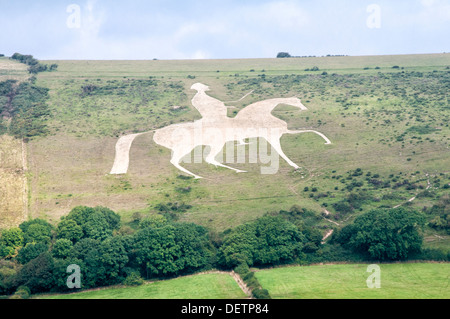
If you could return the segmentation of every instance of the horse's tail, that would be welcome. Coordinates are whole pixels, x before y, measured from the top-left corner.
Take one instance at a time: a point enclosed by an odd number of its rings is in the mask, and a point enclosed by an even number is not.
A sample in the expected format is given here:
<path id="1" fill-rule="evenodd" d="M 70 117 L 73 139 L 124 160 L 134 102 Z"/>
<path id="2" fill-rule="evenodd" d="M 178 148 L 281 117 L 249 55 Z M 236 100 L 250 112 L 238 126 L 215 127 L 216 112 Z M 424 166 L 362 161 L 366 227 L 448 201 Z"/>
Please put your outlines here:
<path id="1" fill-rule="evenodd" d="M 129 154 L 131 146 L 134 140 L 137 136 L 149 133 L 154 131 L 153 129 L 152 131 L 127 135 L 120 137 L 116 144 L 115 149 L 115 158 L 113 166 L 109 174 L 126 174 L 128 170 L 129 164 Z"/>
<path id="2" fill-rule="evenodd" d="M 290 130 L 286 133 L 291 134 L 309 133 L 314 133 L 322 137 L 326 142 L 325 144 L 327 145 L 332 144 L 328 137 L 326 136 L 322 133 L 318 132 L 314 130 Z"/>

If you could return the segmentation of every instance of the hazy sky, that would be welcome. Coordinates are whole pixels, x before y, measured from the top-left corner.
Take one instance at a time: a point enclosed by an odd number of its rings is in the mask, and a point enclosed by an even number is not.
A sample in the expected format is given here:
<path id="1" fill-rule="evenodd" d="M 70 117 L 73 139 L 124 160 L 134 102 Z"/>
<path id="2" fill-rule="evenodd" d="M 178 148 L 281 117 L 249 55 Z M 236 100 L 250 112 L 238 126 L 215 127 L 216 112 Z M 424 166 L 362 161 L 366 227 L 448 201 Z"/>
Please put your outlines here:
<path id="1" fill-rule="evenodd" d="M 192 0 L 179 1 L 101 0 L 41 1 L 0 0 L 0 53 L 10 56 L 15 52 L 34 55 L 37 59 L 153 59 L 232 58 L 254 58 L 275 57 L 280 50 L 297 56 L 334 54 L 359 55 L 430 53 L 450 52 L 450 0 L 296 0 L 210 0 L 206 1 Z"/>

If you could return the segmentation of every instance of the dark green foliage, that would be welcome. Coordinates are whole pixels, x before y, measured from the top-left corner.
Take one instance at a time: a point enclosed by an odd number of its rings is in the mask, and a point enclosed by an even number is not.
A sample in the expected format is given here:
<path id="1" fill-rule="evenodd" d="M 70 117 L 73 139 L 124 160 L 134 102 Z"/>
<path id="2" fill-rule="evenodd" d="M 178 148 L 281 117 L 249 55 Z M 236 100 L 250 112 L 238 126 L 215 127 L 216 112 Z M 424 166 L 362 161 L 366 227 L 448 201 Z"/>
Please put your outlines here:
<path id="1" fill-rule="evenodd" d="M 23 231 L 19 228 L 10 228 L 12 229 L 2 230 L 0 234 L 0 258 L 9 257 L 13 256 L 15 254 L 16 250 L 23 246 L 24 242 L 24 236 Z"/>
<path id="2" fill-rule="evenodd" d="M 436 202 L 431 208 L 424 207 L 423 212 L 430 216 L 431 216 L 428 225 L 433 228 L 437 230 L 445 230 L 450 235 L 450 196 L 445 195 Z"/>
<path id="3" fill-rule="evenodd" d="M 258 219 L 254 222 L 239 226 L 234 229 L 224 237 L 224 241 L 219 251 L 219 262 L 228 267 L 233 267 L 245 263 L 251 265 L 279 264 L 294 260 L 302 250 L 305 237 L 296 226 L 283 218 L 279 216 L 266 216 Z"/>
<path id="4" fill-rule="evenodd" d="M 37 257 L 43 253 L 48 251 L 48 245 L 44 242 L 40 242 L 36 243 L 34 242 L 30 242 L 23 247 L 19 250 L 17 258 L 16 258 L 18 262 L 24 265 L 33 259 Z"/>
<path id="5" fill-rule="evenodd" d="M 95 239 L 89 238 L 86 238 L 82 239 L 74 245 L 71 251 L 69 257 L 83 260 L 87 258 L 88 254 L 92 251 L 97 252 L 98 246 L 99 248 L 100 241 Z"/>
<path id="6" fill-rule="evenodd" d="M 95 275 L 95 286 L 105 286 L 120 283 L 123 279 L 123 270 L 129 260 L 124 245 L 123 239 L 120 237 L 111 237 L 101 242 L 101 243 L 98 249 L 98 257 L 91 256 L 86 262 L 90 272 Z"/>
<path id="7" fill-rule="evenodd" d="M 75 220 L 69 219 L 62 219 L 59 223 L 56 230 L 56 237 L 60 239 L 67 239 L 75 243 L 83 237 L 83 231 L 82 227 L 77 224 Z"/>
<path id="8" fill-rule="evenodd" d="M 83 231 L 83 238 L 91 238 L 100 240 L 104 240 L 108 237 L 112 236 L 114 231 L 120 229 L 120 216 L 109 209 L 104 207 L 96 207 L 94 208 L 82 206 L 78 206 L 71 210 L 71 212 L 67 215 L 66 220 L 72 220 L 76 222 L 76 224 L 80 226 Z"/>
<path id="9" fill-rule="evenodd" d="M 198 225 L 181 223 L 172 225 L 168 224 L 160 227 L 148 227 L 140 230 L 134 234 L 131 246 L 136 262 L 139 266 L 144 276 L 148 278 L 151 276 L 166 276 L 189 272 L 206 267 L 209 265 L 212 254 L 208 236 L 208 231 L 204 228 Z"/>
<path id="10" fill-rule="evenodd" d="M 424 216 L 416 211 L 409 211 L 402 208 L 395 209 L 375 209 L 356 218 L 354 223 L 343 228 L 340 233 L 337 242 L 355 251 L 368 254 L 371 258 L 379 260 L 395 260 L 406 259 L 411 252 L 420 251 L 422 243 L 422 236 L 420 232 L 425 222 Z"/>
<path id="11" fill-rule="evenodd" d="M 50 253 L 46 252 L 33 259 L 25 265 L 23 267 L 19 272 L 17 276 L 16 281 L 17 286 L 23 285 L 28 286 L 32 293 L 36 293 L 50 291 L 54 284 L 55 280 L 53 276 L 54 262 L 53 258 Z"/>
<path id="12" fill-rule="evenodd" d="M 288 58 L 292 56 L 288 53 L 286 52 L 280 52 L 277 54 L 277 58 Z"/>
<path id="13" fill-rule="evenodd" d="M 80 275 L 82 288 L 89 288 L 85 284 L 86 272 L 89 271 L 82 260 L 74 258 L 70 258 L 62 259 L 54 258 L 53 271 L 53 275 L 54 281 L 52 286 L 51 291 L 58 292 L 74 292 L 74 289 L 68 288 L 67 283 L 68 278 L 71 274 L 67 272 L 68 265 L 79 265 L 81 273 Z"/>
<path id="14" fill-rule="evenodd" d="M 242 279 L 246 285 L 252 292 L 253 297 L 257 299 L 271 299 L 269 293 L 266 289 L 262 289 L 260 284 L 258 280 L 255 275 L 255 273 L 250 270 L 247 264 L 248 263 L 243 263 L 234 268 L 234 270 Z"/>
<path id="15" fill-rule="evenodd" d="M 5 295 L 13 293 L 15 288 L 16 288 L 15 284 L 15 280 L 17 273 L 20 269 L 20 265 L 10 260 L 4 260 L 0 259 L 0 295 Z"/>
<path id="16" fill-rule="evenodd" d="M 257 299 L 271 299 L 271 297 L 267 289 L 257 288 L 252 291 L 252 293 L 253 297 Z"/>
<path id="17" fill-rule="evenodd" d="M 20 229 L 23 230 L 25 243 L 38 243 L 42 242 L 48 244 L 49 244 L 51 240 L 54 227 L 46 221 L 42 219 L 33 219 L 35 220 L 26 221 L 19 225 Z"/>
<path id="18" fill-rule="evenodd" d="M 73 242 L 68 239 L 61 238 L 63 239 L 61 239 L 56 240 L 56 241 L 52 248 L 52 254 L 54 258 L 64 259 L 68 257 L 70 254 L 73 247 Z"/>
<path id="19" fill-rule="evenodd" d="M 281 218 L 267 216 L 257 220 L 256 225 L 255 234 L 257 238 L 257 243 L 254 254 L 253 263 L 257 265 L 276 264 L 291 261 L 301 252 L 305 239 L 303 234 L 293 224 L 288 222 Z"/>
<path id="20" fill-rule="evenodd" d="M 25 64 L 29 66 L 28 71 L 32 74 L 36 74 L 40 72 L 49 71 L 53 71 L 57 69 L 57 64 L 53 64 L 49 67 L 48 65 L 42 64 L 36 59 L 31 55 L 25 55 L 18 53 L 14 53 L 11 57 L 11 59 L 13 59 Z"/>
<path id="21" fill-rule="evenodd" d="M 145 282 L 139 273 L 139 272 L 132 269 L 128 270 L 125 270 L 126 274 L 126 278 L 124 279 L 123 284 L 129 286 L 138 286 L 143 284 Z"/>

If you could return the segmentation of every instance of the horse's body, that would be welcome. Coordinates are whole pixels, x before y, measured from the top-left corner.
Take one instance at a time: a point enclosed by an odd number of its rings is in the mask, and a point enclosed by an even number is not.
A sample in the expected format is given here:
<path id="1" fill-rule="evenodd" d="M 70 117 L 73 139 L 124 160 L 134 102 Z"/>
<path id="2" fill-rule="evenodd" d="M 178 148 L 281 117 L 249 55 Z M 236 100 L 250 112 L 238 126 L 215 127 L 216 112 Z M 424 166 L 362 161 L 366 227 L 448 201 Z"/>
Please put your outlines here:
<path id="1" fill-rule="evenodd" d="M 285 159 L 291 167 L 300 168 L 286 156 L 281 148 L 280 139 L 283 134 L 293 134 L 309 132 L 315 133 L 323 137 L 328 145 L 332 142 L 322 133 L 311 130 L 292 131 L 288 129 L 287 123 L 273 116 L 271 112 L 277 105 L 286 104 L 297 107 L 301 110 L 308 110 L 297 97 L 271 99 L 254 103 L 240 111 L 235 118 L 228 118 L 227 113 L 227 108 L 223 102 L 209 96 L 205 92 L 209 89 L 205 85 L 198 83 L 191 87 L 198 91 L 192 100 L 193 106 L 201 113 L 202 119 L 189 123 L 175 124 L 156 130 L 153 138 L 156 143 L 172 150 L 171 163 L 180 170 L 197 178 L 202 178 L 180 166 L 181 159 L 198 146 L 210 146 L 210 152 L 204 160 L 210 164 L 227 168 L 239 172 L 243 171 L 230 167 L 219 162 L 215 159 L 227 142 L 238 141 L 242 143 L 248 138 L 263 138 L 267 140 L 281 157 Z"/>

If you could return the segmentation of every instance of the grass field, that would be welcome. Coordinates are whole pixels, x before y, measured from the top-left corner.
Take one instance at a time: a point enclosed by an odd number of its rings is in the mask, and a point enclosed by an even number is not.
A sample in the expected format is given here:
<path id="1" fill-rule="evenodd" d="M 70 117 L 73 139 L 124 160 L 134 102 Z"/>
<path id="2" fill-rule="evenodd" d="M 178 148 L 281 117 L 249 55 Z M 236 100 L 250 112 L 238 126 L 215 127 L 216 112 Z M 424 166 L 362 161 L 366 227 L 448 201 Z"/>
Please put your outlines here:
<path id="1" fill-rule="evenodd" d="M 367 270 L 368 265 L 358 264 L 324 265 L 297 267 L 288 267 L 257 271 L 256 276 L 264 289 L 268 289 L 272 298 L 277 299 L 450 299 L 450 264 L 425 263 L 400 263 L 398 264 L 380 264 L 380 288 L 368 288 L 366 281 L 371 274 Z"/>
<path id="2" fill-rule="evenodd" d="M 284 267 L 265 270 L 256 270 L 256 276 L 262 287 L 268 290 L 273 299 L 446 299 L 450 298 L 450 263 L 396 263 L 396 264 L 380 264 L 380 288 L 368 288 L 366 281 L 371 273 L 367 272 L 368 265 L 362 264 L 321 265 Z M 135 287 L 123 287 L 107 288 L 69 294 L 47 295 L 36 296 L 35 298 L 54 299 L 206 299 L 239 299 L 247 297 L 229 274 L 201 274 L 163 281 L 154 282 Z"/>
<path id="3" fill-rule="evenodd" d="M 247 297 L 232 277 L 227 274 L 202 274 L 161 281 L 148 283 L 135 287 L 108 288 L 77 293 L 58 295 L 39 296 L 36 298 L 55 299 L 242 299 Z"/>

